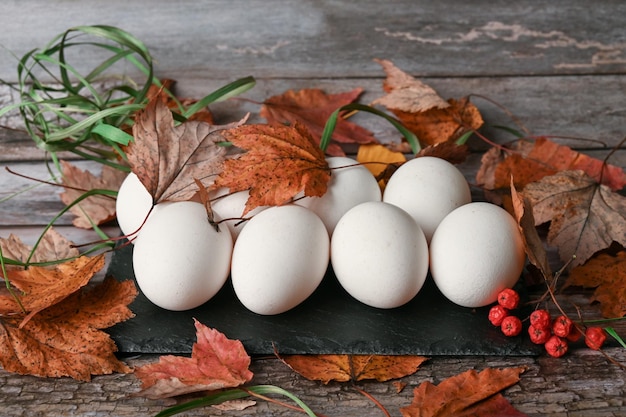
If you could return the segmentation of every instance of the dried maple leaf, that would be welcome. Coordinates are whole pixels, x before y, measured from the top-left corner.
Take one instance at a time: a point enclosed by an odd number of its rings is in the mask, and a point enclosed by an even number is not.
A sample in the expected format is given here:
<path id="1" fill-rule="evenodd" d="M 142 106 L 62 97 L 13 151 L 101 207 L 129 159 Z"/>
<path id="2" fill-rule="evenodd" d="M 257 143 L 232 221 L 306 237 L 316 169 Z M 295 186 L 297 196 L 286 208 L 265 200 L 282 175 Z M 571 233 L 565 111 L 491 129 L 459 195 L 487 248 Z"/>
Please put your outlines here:
<path id="1" fill-rule="evenodd" d="M 511 189 L 513 213 L 524 241 L 525 251 L 531 264 L 538 268 L 544 278 L 549 281 L 552 277 L 552 272 L 542 240 L 537 231 L 530 201 L 522 193 L 518 193 L 516 189 L 512 177 L 510 185 Z"/>
<path id="2" fill-rule="evenodd" d="M 75 292 L 61 301 L 41 311 L 21 328 L 22 318 L 19 314 L 0 318 L 0 363 L 6 371 L 45 377 L 55 377 L 68 376 L 78 380 L 89 381 L 92 375 L 108 374 L 114 372 L 130 373 L 130 368 L 115 357 L 116 346 L 107 334 L 101 330 L 132 317 L 132 313 L 127 306 L 135 297 L 137 292 L 133 282 L 129 280 L 120 282 L 112 278 L 107 278 L 101 284 Z"/>
<path id="3" fill-rule="evenodd" d="M 477 183 L 489 190 L 496 190 L 503 189 L 508 192 L 509 180 L 513 175 L 516 187 L 521 188 L 546 176 L 552 175 L 565 170 L 582 170 L 598 182 L 609 187 L 613 190 L 621 190 L 626 184 L 626 174 L 622 168 L 608 164 L 603 161 L 575 151 L 566 146 L 557 144 L 546 138 L 539 138 L 535 141 L 521 140 L 516 142 L 505 151 L 494 147 L 483 155 L 480 168 L 476 175 Z"/>
<path id="4" fill-rule="evenodd" d="M 259 206 L 277 206 L 291 202 L 294 197 L 303 191 L 306 196 L 321 196 L 325 194 L 330 176 L 330 170 L 323 151 L 316 144 L 304 125 L 296 123 L 292 126 L 276 125 L 251 125 L 241 126 L 224 132 L 224 136 L 239 148 L 247 151 L 236 158 L 227 159 L 224 164 L 224 168 L 215 181 L 215 187 L 229 188 L 231 193 L 248 190 L 250 194 L 243 215 Z"/>
<path id="5" fill-rule="evenodd" d="M 417 135 L 422 145 L 433 145 L 439 143 L 456 140 L 469 131 L 476 130 L 482 126 L 483 120 L 479 111 L 466 96 L 458 100 L 452 99 L 445 101 L 430 87 L 402 71 L 389 61 L 383 60 L 378 60 L 387 74 L 387 78 L 383 87 L 388 94 L 372 102 L 384 106 L 395 114 L 407 128 Z"/>
<path id="6" fill-rule="evenodd" d="M 407 161 L 405 155 L 399 152 L 395 152 L 380 144 L 370 144 L 368 145 L 361 145 L 358 150 L 356 157 L 357 161 L 367 168 L 378 181 L 381 188 L 384 190 L 386 184 L 392 173 L 402 164 Z"/>
<path id="7" fill-rule="evenodd" d="M 103 164 L 101 175 L 99 177 L 95 176 L 89 171 L 82 170 L 70 163 L 65 161 L 61 161 L 62 173 L 62 184 L 65 188 L 64 192 L 59 195 L 64 204 L 70 205 L 87 191 L 99 189 L 117 191 L 126 176 L 125 172 Z M 83 200 L 79 203 L 71 207 L 70 210 L 76 217 L 73 221 L 74 226 L 86 229 L 91 229 L 94 225 L 99 225 L 115 219 L 116 205 L 114 197 L 102 195 L 92 195 Z"/>
<path id="8" fill-rule="evenodd" d="M 139 367 L 135 370 L 135 375 L 142 381 L 142 391 L 137 394 L 152 399 L 165 398 L 200 391 L 210 391 L 225 388 L 237 387 L 251 380 L 254 375 L 249 371 L 250 359 L 240 341 L 228 339 L 225 335 L 214 329 L 209 328 L 194 319 L 196 330 L 197 342 L 193 344 L 191 357 L 184 357 L 169 355 L 161 356 L 158 363 L 150 364 Z"/>
<path id="9" fill-rule="evenodd" d="M 414 389 L 414 395 L 411 405 L 401 408 L 401 412 L 404 417 L 436 417 L 459 416 L 503 417 L 510 416 L 526 416 L 516 410 L 501 396 L 499 392 L 519 382 L 519 375 L 526 370 L 523 367 L 498 369 L 488 368 L 480 372 L 470 370 L 447 379 L 436 385 L 426 381 Z"/>
<path id="10" fill-rule="evenodd" d="M 415 373 L 421 364 L 428 359 L 422 356 L 402 355 L 342 355 L 288 355 L 279 358 L 292 369 L 308 379 L 322 381 L 325 385 L 331 381 L 348 382 L 346 381 L 358 381 L 368 379 L 374 379 L 381 382 L 399 378 Z"/>
<path id="11" fill-rule="evenodd" d="M 206 188 L 213 183 L 215 176 L 221 171 L 227 148 L 218 144 L 224 140 L 220 131 L 240 125 L 244 120 L 233 124 L 216 126 L 200 121 L 187 121 L 178 125 L 174 124 L 173 115 L 164 102 L 157 97 L 149 102 L 145 109 L 138 113 L 133 130 L 134 141 L 124 148 L 131 168 L 152 196 L 155 204 L 164 201 L 183 201 L 192 198 L 198 189 L 195 180 L 200 180 Z"/>
<path id="12" fill-rule="evenodd" d="M 12 259 L 21 262 L 37 263 L 50 262 L 73 258 L 79 256 L 79 252 L 77 248 L 73 246 L 73 243 L 65 238 L 51 226 L 43 235 L 34 251 L 32 247 L 23 243 L 19 237 L 12 234 L 6 239 L 0 237 L 0 247 L 5 258 Z M 12 265 L 5 265 L 10 269 Z"/>
<path id="13" fill-rule="evenodd" d="M 597 182 L 582 171 L 562 171 L 554 175 L 546 177 L 537 182 L 530 183 L 522 190 L 532 205 L 536 225 L 550 222 L 547 241 L 550 245 L 557 246 L 562 261 L 571 263 L 571 267 L 582 264 L 598 251 L 608 248 L 614 242 L 626 246 L 626 198 L 614 192 L 608 187 Z"/>
<path id="14" fill-rule="evenodd" d="M 438 157 L 447 161 L 453 164 L 459 164 L 465 161 L 469 153 L 469 147 L 464 144 L 460 145 L 453 142 L 441 142 L 421 149 L 416 155 L 416 157 L 425 156 L 429 156 Z"/>
<path id="15" fill-rule="evenodd" d="M 58 264 L 52 269 L 32 266 L 27 269 L 12 269 L 7 271 L 7 277 L 12 286 L 20 290 L 19 302 L 10 294 L 4 291 L 0 292 L 0 314 L 20 313 L 24 309 L 26 314 L 22 319 L 20 328 L 24 326 L 34 315 L 64 299 L 86 285 L 90 280 L 104 265 L 104 254 L 93 257 L 83 256 L 71 261 Z"/>
<path id="16" fill-rule="evenodd" d="M 358 88 L 351 91 L 334 94 L 328 94 L 319 89 L 305 89 L 297 91 L 290 90 L 280 95 L 271 97 L 265 101 L 260 111 L 260 115 L 266 118 L 270 124 L 290 124 L 299 123 L 306 126 L 318 145 L 327 120 L 334 111 L 343 106 L 354 102 L 361 94 L 363 90 Z M 329 145 L 326 150 L 329 155 L 338 156 L 346 155 L 340 144 L 358 144 L 373 143 L 377 141 L 370 131 L 339 116 Z"/>
<path id="17" fill-rule="evenodd" d="M 622 250 L 613 255 L 609 254 L 601 254 L 591 259 L 586 263 L 573 269 L 567 278 L 564 287 L 573 286 L 578 286 L 588 288 L 595 288 L 594 293 L 590 301 L 600 303 L 602 315 L 606 318 L 612 318 L 623 317 L 626 313 L 626 251 Z"/>

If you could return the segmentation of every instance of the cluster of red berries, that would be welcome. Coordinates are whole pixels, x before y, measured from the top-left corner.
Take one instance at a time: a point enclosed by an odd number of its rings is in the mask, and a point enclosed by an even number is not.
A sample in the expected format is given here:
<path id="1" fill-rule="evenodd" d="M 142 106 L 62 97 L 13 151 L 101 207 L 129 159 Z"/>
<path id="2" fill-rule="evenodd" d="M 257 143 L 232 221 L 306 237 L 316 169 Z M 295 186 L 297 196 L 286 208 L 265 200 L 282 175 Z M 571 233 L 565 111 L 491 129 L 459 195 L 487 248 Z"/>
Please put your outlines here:
<path id="1" fill-rule="evenodd" d="M 543 344 L 548 354 L 554 357 L 561 357 L 568 351 L 568 342 L 576 342 L 582 335 L 580 329 L 567 316 L 561 315 L 553 319 L 547 309 L 537 309 L 530 314 L 528 332 L 531 342 L 538 344 Z M 497 303 L 489 310 L 489 320 L 495 326 L 499 326 L 505 336 L 518 336 L 522 331 L 522 321 L 510 312 L 518 308 L 520 299 L 519 294 L 514 289 L 505 289 L 498 294 Z M 585 331 L 585 342 L 588 347 L 595 350 L 600 349 L 606 339 L 606 332 L 601 327 L 588 327 Z"/>

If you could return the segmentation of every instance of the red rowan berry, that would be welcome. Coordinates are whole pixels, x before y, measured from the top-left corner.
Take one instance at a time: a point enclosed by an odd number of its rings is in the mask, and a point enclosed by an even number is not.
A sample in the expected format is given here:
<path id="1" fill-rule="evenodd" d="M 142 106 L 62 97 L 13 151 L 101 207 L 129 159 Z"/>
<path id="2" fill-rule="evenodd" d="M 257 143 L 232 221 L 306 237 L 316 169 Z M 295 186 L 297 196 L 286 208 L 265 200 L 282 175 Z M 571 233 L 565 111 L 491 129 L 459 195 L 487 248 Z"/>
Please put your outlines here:
<path id="1" fill-rule="evenodd" d="M 555 335 L 563 338 L 568 336 L 573 326 L 572 321 L 567 316 L 561 315 L 554 320 L 552 324 L 552 333 Z"/>
<path id="2" fill-rule="evenodd" d="M 490 309 L 488 317 L 490 322 L 495 326 L 501 326 L 502 321 L 505 317 L 509 316 L 509 311 L 505 308 L 498 304 L 496 304 Z"/>
<path id="3" fill-rule="evenodd" d="M 594 350 L 599 350 L 602 346 L 606 340 L 607 336 L 605 331 L 599 327 L 588 327 L 585 333 L 585 342 L 588 347 Z"/>
<path id="4" fill-rule="evenodd" d="M 568 346 L 567 342 L 563 339 L 553 334 L 544 345 L 546 350 L 549 355 L 557 358 L 563 356 L 568 350 Z"/>
<path id="5" fill-rule="evenodd" d="M 536 328 L 547 329 L 549 330 L 551 326 L 551 319 L 550 314 L 547 310 L 543 309 L 539 309 L 532 312 L 530 316 L 530 324 Z"/>
<path id="6" fill-rule="evenodd" d="M 497 299 L 498 303 L 505 308 L 512 310 L 517 308 L 519 304 L 520 298 L 519 294 L 514 289 L 506 288 L 499 293 Z"/>
<path id="7" fill-rule="evenodd" d="M 547 342 L 551 335 L 551 334 L 547 329 L 537 328 L 532 325 L 530 325 L 528 329 L 529 336 L 531 341 L 532 342 L 539 345 L 544 344 Z"/>
<path id="8" fill-rule="evenodd" d="M 522 329 L 522 324 L 521 320 L 517 317 L 512 315 L 509 315 L 503 319 L 501 325 L 501 329 L 504 334 L 509 337 L 516 336 L 520 334 Z"/>

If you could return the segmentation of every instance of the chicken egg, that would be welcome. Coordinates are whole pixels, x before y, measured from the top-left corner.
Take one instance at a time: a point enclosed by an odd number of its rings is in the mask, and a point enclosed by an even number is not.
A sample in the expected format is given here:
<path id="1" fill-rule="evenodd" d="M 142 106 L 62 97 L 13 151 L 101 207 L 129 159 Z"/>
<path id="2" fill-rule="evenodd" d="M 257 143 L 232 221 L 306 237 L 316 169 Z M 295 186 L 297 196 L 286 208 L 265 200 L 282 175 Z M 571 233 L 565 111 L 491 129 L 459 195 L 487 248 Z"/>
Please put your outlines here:
<path id="1" fill-rule="evenodd" d="M 235 243 L 231 268 L 231 279 L 236 296 L 245 307 L 256 314 L 271 315 L 279 314 L 294 308 L 310 296 L 322 281 L 329 263 L 329 236 L 321 219 L 312 211 L 297 205 L 287 205 L 267 208 L 253 217 L 239 235 Z"/>
<path id="2" fill-rule="evenodd" d="M 247 223 L 247 220 L 242 219 L 242 215 L 244 211 L 246 203 L 249 197 L 249 191 L 241 191 L 230 194 L 228 188 L 221 188 L 210 193 L 211 203 L 211 208 L 218 217 L 224 220 L 221 223 L 226 225 L 232 234 L 234 241 Z M 266 208 L 265 206 L 255 208 L 245 215 L 246 218 L 250 218 Z"/>
<path id="3" fill-rule="evenodd" d="M 496 301 L 498 293 L 503 289 L 513 287 L 519 278 L 526 260 L 523 241 L 517 223 L 507 211 L 496 205 L 484 202 L 474 202 L 459 207 L 444 218 L 434 233 L 430 246 L 430 271 L 435 283 L 443 295 L 456 304 L 467 307 L 479 307 L 488 305 Z"/>
<path id="4" fill-rule="evenodd" d="M 320 197 L 306 197 L 297 200 L 296 204 L 309 208 L 321 218 L 327 229 L 331 236 L 339 219 L 351 208 L 361 203 L 369 201 L 380 201 L 382 197 L 380 188 L 375 178 L 368 169 L 350 157 L 328 157 L 326 159 L 331 170 L 331 176 L 326 193 Z"/>
<path id="5" fill-rule="evenodd" d="M 153 205 L 153 198 L 135 174 L 130 172 L 120 186 L 116 200 L 116 213 L 118 224 L 123 234 L 129 237 L 129 241 L 133 242 L 137 234 L 131 235 L 139 230 L 149 214 Z"/>
<path id="6" fill-rule="evenodd" d="M 449 213 L 456 208 L 471 201 L 471 194 L 469 186 L 463 174 L 451 163 L 441 158 L 424 156 L 412 159 L 400 166 L 391 176 L 386 186 L 383 197 L 383 201 L 393 204 L 407 211 L 420 226 L 429 242 L 440 221 Z"/>
<path id="7" fill-rule="evenodd" d="M 146 297 L 154 304 L 167 310 L 180 311 L 195 308 L 210 300 L 223 286 L 228 277 L 233 246 L 232 237 L 226 227 L 215 227 L 209 223 L 205 207 L 197 202 L 186 201 L 182 202 L 161 203 L 156 205 L 135 241 L 133 249 L 133 268 L 138 286 Z"/>
<path id="8" fill-rule="evenodd" d="M 352 297 L 369 306 L 386 309 L 398 307 L 408 302 L 416 296 L 424 284 L 428 270 L 428 247 L 425 236 L 420 227 L 408 213 L 396 206 L 382 202 L 367 202 L 356 206 L 347 212 L 337 224 L 331 240 L 331 263 L 335 274 L 340 284 Z"/>

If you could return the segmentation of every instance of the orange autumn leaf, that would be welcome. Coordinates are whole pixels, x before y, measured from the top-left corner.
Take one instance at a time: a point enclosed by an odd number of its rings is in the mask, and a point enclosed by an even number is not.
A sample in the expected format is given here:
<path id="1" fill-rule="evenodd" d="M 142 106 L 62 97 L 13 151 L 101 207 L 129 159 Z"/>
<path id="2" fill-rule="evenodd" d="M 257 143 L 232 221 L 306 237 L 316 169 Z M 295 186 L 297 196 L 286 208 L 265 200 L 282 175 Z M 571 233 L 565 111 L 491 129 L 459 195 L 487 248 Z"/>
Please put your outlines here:
<path id="1" fill-rule="evenodd" d="M 52 269 L 34 266 L 24 269 L 12 269 L 7 271 L 7 278 L 11 285 L 19 290 L 19 302 L 7 291 L 0 292 L 0 313 L 5 315 L 19 313 L 24 309 L 26 314 L 22 319 L 20 328 L 24 326 L 33 316 L 43 310 L 56 304 L 86 285 L 95 274 L 103 267 L 105 262 L 103 254 L 93 257 L 82 256 L 74 260 L 58 264 Z"/>
<path id="2" fill-rule="evenodd" d="M 57 377 L 68 376 L 78 380 L 89 381 L 92 375 L 109 374 L 113 372 L 129 373 L 131 369 L 114 356 L 117 349 L 109 335 L 102 330 L 130 318 L 133 314 L 127 307 L 135 298 L 137 291 L 132 281 L 119 282 L 112 278 L 107 278 L 100 284 L 75 292 L 57 303 L 41 311 L 33 317 L 22 327 L 23 315 L 19 314 L 0 318 L 0 363 L 6 371 L 43 377 Z"/>
<path id="3" fill-rule="evenodd" d="M 249 368 L 251 360 L 240 341 L 228 339 L 225 335 L 214 329 L 211 329 L 194 319 L 197 340 L 192 347 L 191 357 L 184 357 L 169 355 L 161 356 L 158 363 L 150 364 L 139 367 L 135 370 L 135 375 L 142 381 L 142 391 L 137 394 L 152 399 L 164 398 L 201 391 L 209 391 L 239 386 L 251 380 L 253 375 Z"/>
<path id="4" fill-rule="evenodd" d="M 8 259 L 12 259 L 23 263 L 27 262 L 34 263 L 53 262 L 77 257 L 79 254 L 78 248 L 74 247 L 72 242 L 68 240 L 59 233 L 53 227 L 49 227 L 41 237 L 35 250 L 30 246 L 25 244 L 18 236 L 12 234 L 7 238 L 0 238 L 0 248 L 4 257 Z M 10 265 L 5 266 L 9 269 L 14 268 Z"/>
<path id="5" fill-rule="evenodd" d="M 494 147 L 483 155 L 480 169 L 476 176 L 478 184 L 483 186 L 489 190 L 507 189 L 509 185 L 509 177 L 514 176 L 516 187 L 521 188 L 546 176 L 552 175 L 565 170 L 582 170 L 597 182 L 607 186 L 615 191 L 623 188 L 626 184 L 626 172 L 620 167 L 608 164 L 603 161 L 575 151 L 566 146 L 557 144 L 546 138 L 539 138 L 534 141 L 521 140 L 516 142 L 506 151 Z"/>
<path id="6" fill-rule="evenodd" d="M 231 193 L 249 190 L 249 195 L 243 215 L 259 206 L 278 206 L 288 203 L 302 191 L 307 196 L 321 196 L 325 194 L 330 177 L 330 170 L 323 151 L 317 145 L 304 125 L 297 123 L 292 126 L 276 125 L 245 125 L 224 132 L 225 138 L 246 152 L 239 156 L 225 161 L 223 171 L 215 181 L 215 187 L 228 187 Z"/>
<path id="7" fill-rule="evenodd" d="M 245 121 L 222 126 L 216 126 L 200 121 L 188 121 L 175 125 L 173 115 L 165 103 L 157 97 L 150 101 L 144 110 L 138 113 L 133 130 L 134 139 L 125 149 L 131 169 L 137 176 L 153 198 L 155 204 L 164 201 L 182 201 L 190 199 L 197 191 L 197 179 L 206 187 L 212 186 L 215 176 L 221 171 L 227 148 L 218 144 L 224 140 L 220 132 L 225 129 L 237 126 Z"/>
<path id="8" fill-rule="evenodd" d="M 577 286 L 595 289 L 590 301 L 600 303 L 600 307 L 603 317 L 608 318 L 612 318 L 623 317 L 626 313 L 626 250 L 621 250 L 614 255 L 608 254 L 601 254 L 591 259 L 586 263 L 573 269 L 566 279 L 564 287 Z"/>
<path id="9" fill-rule="evenodd" d="M 280 95 L 271 97 L 266 100 L 260 110 L 260 115 L 268 120 L 268 123 L 280 125 L 285 124 L 291 125 L 297 123 L 305 125 L 318 145 L 320 143 L 326 122 L 333 112 L 342 106 L 355 102 L 363 90 L 358 88 L 351 91 L 334 94 L 328 94 L 319 89 L 305 89 L 297 91 L 290 90 Z M 329 145 L 325 151 L 331 156 L 344 156 L 345 153 L 340 144 L 361 144 L 377 142 L 374 136 L 366 129 L 339 116 Z"/>
<path id="10" fill-rule="evenodd" d="M 88 171 L 82 170 L 70 163 L 65 161 L 61 161 L 62 173 L 62 184 L 65 188 L 64 192 L 59 195 L 64 204 L 70 205 L 87 191 L 100 189 L 105 190 L 117 191 L 126 176 L 125 172 L 106 165 L 102 165 L 102 171 L 100 176 L 96 176 Z M 104 195 L 92 195 L 72 206 L 69 210 L 76 216 L 73 222 L 74 226 L 86 229 L 92 229 L 92 224 L 100 225 L 114 219 L 116 211 L 115 199 L 113 197 Z"/>
<path id="11" fill-rule="evenodd" d="M 412 402 L 409 406 L 401 408 L 401 412 L 404 417 L 432 417 L 465 416 L 497 417 L 516 416 L 520 417 L 525 415 L 513 409 L 508 402 L 498 393 L 520 381 L 519 375 L 525 371 L 524 367 L 498 369 L 488 368 L 480 372 L 470 370 L 449 378 L 436 385 L 426 381 L 414 389 L 414 396 Z"/>
<path id="12" fill-rule="evenodd" d="M 356 157 L 357 161 L 367 168 L 378 181 L 380 186 L 383 190 L 391 174 L 402 164 L 407 160 L 403 153 L 391 151 L 386 146 L 378 144 L 370 144 L 368 145 L 361 145 L 358 150 Z"/>
<path id="13" fill-rule="evenodd" d="M 483 120 L 479 111 L 466 96 L 458 100 L 454 99 L 444 100 L 429 86 L 398 69 L 392 62 L 385 60 L 377 60 L 383 68 L 387 75 L 384 85 L 384 89 L 388 94 L 372 102 L 384 106 L 395 114 L 409 130 L 416 134 L 422 145 L 426 146 L 449 141 L 453 142 L 469 131 L 476 130 L 482 126 Z"/>
<path id="14" fill-rule="evenodd" d="M 428 359 L 422 356 L 402 355 L 327 355 L 288 355 L 279 358 L 292 369 L 306 378 L 312 380 L 317 380 L 326 384 L 332 381 L 344 382 L 374 379 L 381 382 L 399 378 L 415 373 L 421 364 Z"/>
<path id="15" fill-rule="evenodd" d="M 550 222 L 547 243 L 557 247 L 562 261 L 574 267 L 583 263 L 598 251 L 608 248 L 614 241 L 626 247 L 626 197 L 614 192 L 607 186 L 599 184 L 583 171 L 562 171 L 554 175 L 545 177 L 539 181 L 528 184 L 523 191 L 532 206 L 536 225 Z"/>

